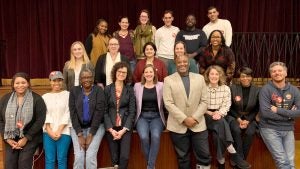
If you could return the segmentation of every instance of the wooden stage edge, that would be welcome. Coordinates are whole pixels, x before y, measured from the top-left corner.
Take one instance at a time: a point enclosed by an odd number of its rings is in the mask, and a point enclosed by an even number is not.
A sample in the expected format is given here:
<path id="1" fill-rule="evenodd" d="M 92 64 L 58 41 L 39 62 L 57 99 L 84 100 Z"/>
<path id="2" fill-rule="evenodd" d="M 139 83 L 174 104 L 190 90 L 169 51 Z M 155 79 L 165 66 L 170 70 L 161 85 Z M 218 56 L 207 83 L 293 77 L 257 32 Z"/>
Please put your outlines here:
<path id="1" fill-rule="evenodd" d="M 255 139 L 251 148 L 249 156 L 247 160 L 252 166 L 252 169 L 276 168 L 270 154 L 266 148 L 261 138 L 257 136 Z M 177 168 L 177 162 L 176 155 L 174 150 L 173 145 L 170 139 L 168 131 L 164 131 L 161 137 L 161 141 L 159 153 L 156 165 L 156 169 L 173 169 Z M 146 168 L 146 162 L 142 154 L 140 142 L 138 134 L 134 131 L 132 138 L 131 145 L 131 149 L 129 162 L 128 169 L 142 169 Z M 108 146 L 105 136 L 101 143 L 98 154 L 98 167 L 110 167 L 111 165 L 110 155 Z M 48 79 L 43 79 L 37 83 L 39 84 L 32 84 L 32 89 L 39 94 L 43 94 L 50 91 L 50 88 Z M 36 158 L 34 168 L 37 169 L 44 168 L 44 154 L 42 153 L 34 158 Z M 300 118 L 296 119 L 295 132 L 295 137 L 300 143 Z M 3 145 L 4 143 L 0 141 L 0 169 L 4 168 L 3 165 L 5 155 L 3 154 L 4 150 Z M 73 150 L 72 146 L 71 146 L 68 157 L 68 168 L 71 169 L 74 157 Z M 0 98 L 5 94 L 11 91 L 10 85 L 0 86 Z M 296 163 L 298 166 L 296 165 L 296 168 L 300 168 L 300 150 L 299 146 L 296 150 Z M 212 169 L 216 169 L 216 160 L 217 159 L 213 158 L 212 163 Z M 228 161 L 229 161 L 229 156 L 227 153 L 226 158 L 226 168 L 230 168 Z M 212 157 L 215 157 L 215 153 L 214 147 L 210 146 L 210 149 L 212 153 Z M 193 160 L 192 161 L 192 168 L 195 168 L 195 159 L 193 155 L 191 155 Z M 42 145 L 39 152 L 42 152 Z M 265 80 L 258 80 L 262 82 Z M 42 83 L 44 85 L 37 85 Z"/>

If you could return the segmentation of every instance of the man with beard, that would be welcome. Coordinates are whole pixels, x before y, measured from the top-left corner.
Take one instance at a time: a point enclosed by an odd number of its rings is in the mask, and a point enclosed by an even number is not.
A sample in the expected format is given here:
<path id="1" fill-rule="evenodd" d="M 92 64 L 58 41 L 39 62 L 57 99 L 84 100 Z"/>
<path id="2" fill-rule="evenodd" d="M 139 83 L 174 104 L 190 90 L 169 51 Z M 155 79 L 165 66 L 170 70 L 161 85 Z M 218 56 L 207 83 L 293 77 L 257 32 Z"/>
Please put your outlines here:
<path id="1" fill-rule="evenodd" d="M 193 150 L 194 151 L 197 163 L 197 169 L 210 169 L 211 158 L 209 150 L 208 137 L 208 133 L 205 121 L 204 114 L 207 109 L 207 88 L 203 76 L 195 73 L 189 72 L 189 63 L 188 58 L 185 54 L 181 56 L 177 56 L 175 60 L 177 72 L 169 76 L 164 79 L 163 98 L 165 106 L 169 113 L 167 124 L 167 128 L 170 132 L 170 135 L 176 151 L 178 162 L 178 168 L 185 169 L 196 168 L 190 166 L 190 146 Z"/>
<path id="2" fill-rule="evenodd" d="M 182 41 L 186 44 L 187 52 L 187 53 L 190 58 L 194 58 L 197 62 L 199 59 L 199 55 L 201 51 L 200 49 L 201 47 L 205 47 L 207 44 L 207 38 L 205 34 L 202 30 L 195 28 L 196 23 L 196 19 L 194 15 L 191 14 L 187 16 L 186 21 L 186 30 L 182 30 L 177 34 L 175 42 L 176 41 Z"/>
<path id="3" fill-rule="evenodd" d="M 269 68 L 271 79 L 262 89 L 259 96 L 260 110 L 260 132 L 262 137 L 276 164 L 276 167 L 280 169 L 294 169 L 295 167 L 294 161 L 295 153 L 294 125 L 294 118 L 300 116 L 300 93 L 297 88 L 286 81 L 287 72 L 287 68 L 285 64 L 281 62 L 273 62 Z"/>

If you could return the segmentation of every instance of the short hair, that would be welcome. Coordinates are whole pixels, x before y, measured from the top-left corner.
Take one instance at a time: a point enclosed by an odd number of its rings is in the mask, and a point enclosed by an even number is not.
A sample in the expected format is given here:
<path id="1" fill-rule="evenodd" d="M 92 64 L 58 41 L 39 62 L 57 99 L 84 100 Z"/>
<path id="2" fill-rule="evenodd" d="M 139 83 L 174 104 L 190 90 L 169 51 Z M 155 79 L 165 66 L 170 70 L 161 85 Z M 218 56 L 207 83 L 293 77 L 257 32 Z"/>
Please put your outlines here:
<path id="1" fill-rule="evenodd" d="M 79 78 L 81 78 L 82 74 L 86 72 L 92 74 L 92 78 L 94 81 L 94 72 L 90 69 L 88 67 L 84 67 L 80 72 L 79 74 Z"/>
<path id="2" fill-rule="evenodd" d="M 247 67 L 243 66 L 245 67 L 240 68 L 237 72 L 237 76 L 240 77 L 241 74 L 245 74 L 251 76 L 251 78 L 253 74 L 253 70 L 251 68 Z"/>
<path id="3" fill-rule="evenodd" d="M 155 52 L 154 55 L 156 55 L 157 50 L 156 45 L 152 42 L 147 42 L 143 47 L 143 52 L 146 57 L 145 53 L 146 47 L 149 45 L 153 47 L 151 48 L 153 48 Z"/>
<path id="4" fill-rule="evenodd" d="M 151 64 L 147 64 L 147 66 L 146 64 L 143 70 L 143 73 L 141 79 L 141 84 L 143 84 L 144 85 L 146 81 L 145 77 L 144 76 L 145 69 L 151 67 L 153 69 L 154 75 L 153 82 L 155 85 L 158 81 L 158 77 L 156 68 Z"/>
<path id="5" fill-rule="evenodd" d="M 99 33 L 98 26 L 99 24 L 103 22 L 107 23 L 108 26 L 108 22 L 104 19 L 100 18 L 102 19 L 98 19 L 96 22 L 95 29 L 94 27 L 93 33 L 95 36 Z M 105 35 L 108 35 L 108 31 L 107 32 L 106 30 Z"/>
<path id="6" fill-rule="evenodd" d="M 207 44 L 210 46 L 212 45 L 210 44 L 212 35 L 214 32 L 219 32 L 221 36 L 221 46 L 226 46 L 226 45 L 225 41 L 226 43 L 225 38 L 223 34 L 220 30 L 213 30 L 210 34 L 208 38 Z"/>
<path id="7" fill-rule="evenodd" d="M 173 11 L 171 10 L 165 10 L 163 14 L 163 18 L 164 16 L 164 15 L 169 13 L 170 14 L 171 14 L 173 18 Z"/>
<path id="8" fill-rule="evenodd" d="M 204 78 L 207 84 L 209 84 L 210 83 L 209 78 L 209 74 L 212 69 L 215 69 L 219 74 L 219 79 L 218 84 L 219 86 L 226 85 L 226 78 L 223 68 L 217 65 L 212 65 L 208 67 L 204 74 Z"/>
<path id="9" fill-rule="evenodd" d="M 119 62 L 117 62 L 113 67 L 111 71 L 111 78 L 113 83 L 115 83 L 117 79 L 116 78 L 116 74 L 118 70 L 125 67 L 126 69 L 127 67 L 127 75 L 125 81 L 124 79 L 124 84 L 131 83 L 131 77 L 132 75 L 131 70 L 128 64 L 129 63 L 127 63 L 123 61 Z"/>
<path id="10" fill-rule="evenodd" d="M 109 42 L 113 39 L 117 40 L 118 42 L 118 44 L 120 44 L 119 40 L 115 37 L 110 37 L 108 41 L 108 44 L 106 45 L 109 45 Z"/>
<path id="11" fill-rule="evenodd" d="M 209 6 L 211 7 L 208 7 L 207 11 L 209 11 L 213 9 L 217 9 L 215 10 L 218 11 L 217 7 L 213 6 Z"/>
<path id="12" fill-rule="evenodd" d="M 278 61 L 274 61 L 276 62 L 271 63 L 269 67 L 269 72 L 271 73 L 273 67 L 278 65 L 283 67 L 285 71 L 287 71 L 287 67 L 285 63 Z"/>
<path id="13" fill-rule="evenodd" d="M 175 49 L 178 44 L 183 44 L 184 48 L 184 52 L 185 56 L 187 52 L 186 49 L 186 44 L 182 41 L 177 41 L 176 43 L 175 41 L 174 48 L 174 60 L 176 60 L 177 55 L 175 53 Z"/>
<path id="14" fill-rule="evenodd" d="M 28 88 L 31 88 L 30 78 L 28 74 L 24 72 L 17 72 L 12 78 L 11 84 L 12 90 L 13 92 L 14 90 L 14 85 L 16 78 L 20 77 L 24 79 L 28 82 L 29 86 Z"/>

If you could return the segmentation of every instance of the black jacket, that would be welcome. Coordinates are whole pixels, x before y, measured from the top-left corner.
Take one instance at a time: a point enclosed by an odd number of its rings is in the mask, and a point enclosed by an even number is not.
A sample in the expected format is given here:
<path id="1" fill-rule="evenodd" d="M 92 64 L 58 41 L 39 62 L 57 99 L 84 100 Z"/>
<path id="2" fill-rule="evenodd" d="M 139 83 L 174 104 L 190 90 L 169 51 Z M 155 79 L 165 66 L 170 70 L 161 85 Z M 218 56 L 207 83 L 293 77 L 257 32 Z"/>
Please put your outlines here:
<path id="1" fill-rule="evenodd" d="M 34 140 L 35 141 L 42 141 L 42 132 L 43 134 L 42 128 L 44 124 L 46 116 L 46 111 L 47 109 L 45 104 L 44 101 L 41 96 L 33 92 L 32 91 L 33 101 L 33 115 L 31 121 L 23 128 L 24 136 L 30 141 Z M 1 112 L 0 119 L 0 132 L 3 139 L 4 134 L 5 122 L 5 115 L 7 104 L 12 93 L 9 93 L 2 97 L 2 98 L 0 102 L 0 114 Z M 34 139 L 39 139 L 37 140 Z"/>
<path id="2" fill-rule="evenodd" d="M 90 134 L 95 135 L 101 123 L 103 123 L 103 118 L 105 107 L 105 99 L 103 89 L 95 85 L 92 90 L 93 90 L 88 97 L 89 97 L 89 111 L 91 119 L 90 126 Z M 83 126 L 83 96 L 82 87 L 80 86 L 76 86 L 72 88 L 71 88 L 70 92 L 69 103 L 70 114 L 72 123 L 72 125 L 77 134 L 81 132 L 82 132 L 82 128 L 87 126 Z"/>
<path id="3" fill-rule="evenodd" d="M 245 109 L 243 107 L 243 100 L 242 86 L 240 85 L 232 85 L 231 87 L 230 85 L 231 92 L 232 104 L 230 108 L 229 115 L 235 117 L 236 119 L 238 118 L 242 118 L 242 117 L 248 121 L 252 121 L 255 120 L 255 117 L 259 110 L 259 101 L 258 99 L 259 95 L 259 91 L 260 89 L 258 87 L 251 85 L 249 93 L 249 96 L 247 105 Z M 246 114 L 242 114 L 242 112 L 244 113 Z"/>
<path id="4" fill-rule="evenodd" d="M 121 118 L 122 127 L 124 127 L 130 130 L 132 129 L 132 128 L 136 113 L 135 96 L 134 94 L 133 87 L 129 85 L 124 85 L 121 96 L 119 104 L 119 111 Z M 106 107 L 104 116 L 104 120 L 105 128 L 107 129 L 111 128 L 115 126 L 116 112 L 117 108 L 116 106 L 115 85 L 114 83 L 111 84 L 105 87 L 104 91 L 106 99 Z"/>

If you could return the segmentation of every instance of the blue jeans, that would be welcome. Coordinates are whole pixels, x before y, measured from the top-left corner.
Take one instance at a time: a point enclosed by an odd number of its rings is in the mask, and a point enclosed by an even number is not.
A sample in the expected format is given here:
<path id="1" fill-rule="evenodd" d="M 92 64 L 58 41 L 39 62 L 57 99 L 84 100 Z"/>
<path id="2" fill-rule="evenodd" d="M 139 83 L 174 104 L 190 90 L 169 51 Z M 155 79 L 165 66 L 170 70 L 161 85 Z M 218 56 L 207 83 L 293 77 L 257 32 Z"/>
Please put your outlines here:
<path id="1" fill-rule="evenodd" d="M 71 128 L 71 135 L 73 143 L 75 159 L 74 160 L 73 169 L 84 169 L 84 164 L 86 164 L 86 169 L 96 169 L 97 167 L 97 155 L 100 144 L 105 132 L 104 125 L 105 124 L 101 124 L 98 129 L 96 133 L 93 137 L 92 141 L 86 151 L 80 147 L 77 134 L 73 128 Z M 82 129 L 83 133 L 83 136 L 86 137 L 89 133 L 90 128 L 86 128 L 88 129 Z"/>
<path id="2" fill-rule="evenodd" d="M 59 140 L 53 140 L 47 133 L 43 133 L 43 145 L 45 152 L 45 169 L 55 169 L 55 163 L 57 158 L 58 165 L 58 169 L 67 169 L 67 158 L 68 154 L 69 146 L 71 142 L 71 137 L 68 135 L 62 134 Z"/>
<path id="3" fill-rule="evenodd" d="M 294 161 L 295 151 L 295 145 L 294 132 L 292 131 L 280 131 L 268 128 L 260 128 L 260 132 L 263 139 L 274 160 L 275 160 L 276 166 L 279 169 L 294 169 L 295 167 Z"/>
<path id="4" fill-rule="evenodd" d="M 159 149 L 160 143 L 160 137 L 164 127 L 163 123 L 160 116 L 159 112 L 142 112 L 137 122 L 136 128 L 141 140 L 142 147 L 145 158 L 147 161 L 147 169 L 152 169 L 155 167 L 155 163 Z M 150 144 L 150 140 L 149 133 L 151 136 L 151 142 Z"/>
<path id="5" fill-rule="evenodd" d="M 136 60 L 135 59 L 130 61 L 129 60 L 131 71 L 132 72 L 134 72 L 136 65 Z"/>

